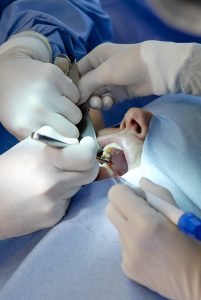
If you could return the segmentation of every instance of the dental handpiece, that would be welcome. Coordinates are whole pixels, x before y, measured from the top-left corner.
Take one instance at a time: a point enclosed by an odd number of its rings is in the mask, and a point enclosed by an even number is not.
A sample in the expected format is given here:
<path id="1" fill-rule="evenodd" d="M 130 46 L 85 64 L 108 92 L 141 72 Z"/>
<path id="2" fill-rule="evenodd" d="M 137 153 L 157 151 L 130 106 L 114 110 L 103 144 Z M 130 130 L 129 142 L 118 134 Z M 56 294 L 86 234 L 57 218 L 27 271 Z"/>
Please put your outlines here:
<path id="1" fill-rule="evenodd" d="M 76 138 L 67 138 L 63 136 L 58 133 L 52 128 L 48 126 L 43 126 L 43 127 L 38 130 L 38 131 L 32 133 L 31 136 L 32 139 L 37 140 L 46 144 L 52 147 L 59 148 L 63 148 L 69 145 L 78 144 L 79 142 L 80 141 Z"/>
<path id="2" fill-rule="evenodd" d="M 54 138 L 44 135 L 41 134 L 36 132 L 34 132 L 31 134 L 31 138 L 35 140 L 37 140 L 44 143 L 49 146 L 57 148 L 63 148 L 69 145 L 69 144 L 66 143 L 58 140 Z"/>
<path id="3" fill-rule="evenodd" d="M 41 142 L 51 147 L 57 148 L 61 149 L 66 147 L 70 145 L 77 144 L 79 143 L 79 140 L 76 138 L 67 138 L 57 133 L 55 130 L 48 126 L 45 126 L 35 132 L 32 132 L 31 137 L 33 139 Z M 108 163 L 109 161 L 98 156 L 98 154 L 97 153 L 96 159 L 101 163 Z"/>

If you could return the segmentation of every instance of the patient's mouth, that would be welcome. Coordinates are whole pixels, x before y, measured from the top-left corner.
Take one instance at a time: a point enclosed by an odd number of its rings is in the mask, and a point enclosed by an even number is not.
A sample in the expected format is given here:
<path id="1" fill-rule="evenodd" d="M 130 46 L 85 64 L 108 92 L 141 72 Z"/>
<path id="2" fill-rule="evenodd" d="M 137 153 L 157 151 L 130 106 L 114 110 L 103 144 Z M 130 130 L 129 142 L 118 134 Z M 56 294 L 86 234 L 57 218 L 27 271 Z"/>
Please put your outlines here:
<path id="1" fill-rule="evenodd" d="M 121 149 L 120 149 L 119 145 L 112 143 L 114 144 L 109 144 L 104 147 L 102 157 L 104 159 L 109 160 L 109 162 L 106 167 L 110 168 L 113 171 L 114 175 L 122 176 L 123 175 L 128 171 L 128 166 L 126 158 L 123 150 Z"/>
<path id="2" fill-rule="evenodd" d="M 104 135 L 98 136 L 98 141 L 101 147 L 104 147 L 103 158 L 108 159 L 108 157 L 111 162 L 107 165 L 113 170 L 115 174 L 121 176 L 127 172 L 139 166 L 140 165 L 143 141 L 134 135 L 132 131 L 124 130 L 118 130 L 118 131 Z"/>

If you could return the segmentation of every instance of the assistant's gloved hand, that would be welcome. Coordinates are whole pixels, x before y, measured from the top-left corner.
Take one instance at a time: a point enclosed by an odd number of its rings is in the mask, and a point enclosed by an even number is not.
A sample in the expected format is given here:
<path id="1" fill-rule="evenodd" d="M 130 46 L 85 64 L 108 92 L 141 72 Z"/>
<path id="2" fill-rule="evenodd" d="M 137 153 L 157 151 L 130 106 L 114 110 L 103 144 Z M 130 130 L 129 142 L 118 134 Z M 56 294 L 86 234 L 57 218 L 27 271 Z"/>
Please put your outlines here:
<path id="1" fill-rule="evenodd" d="M 110 201 L 107 207 L 107 215 L 117 229 L 119 233 L 122 246 L 122 257 L 123 255 L 122 268 L 128 277 L 170 299 L 175 300 L 196 300 L 200 298 L 201 288 L 201 244 L 180 232 L 175 225 L 171 223 L 168 219 L 151 207 L 146 200 L 138 196 L 128 187 L 124 185 L 115 185 L 109 192 L 109 197 Z M 167 201 L 174 202 L 171 194 L 166 190 L 156 185 L 149 181 L 142 179 L 140 183 L 148 199 L 153 193 Z"/>
<path id="2" fill-rule="evenodd" d="M 77 145 L 70 145 L 62 149 L 51 148 L 40 142 L 27 138 L 5 153 L 0 156 L 0 168 L 1 172 L 0 177 L 0 238 L 3 239 L 22 235 L 52 226 L 58 222 L 65 214 L 71 198 L 80 189 L 82 185 L 90 183 L 96 178 L 99 168 L 96 159 L 96 146 L 92 138 L 86 136 Z"/>
<path id="3" fill-rule="evenodd" d="M 56 66 L 50 63 L 51 59 L 51 49 L 48 40 L 40 34 L 33 32 L 24 32 L 14 36 L 7 42 L 0 47 L 0 120 L 5 127 L 9 131 L 19 139 L 25 138 L 33 131 L 37 130 L 44 125 L 48 125 L 52 127 L 61 134 L 68 137 L 78 137 L 79 133 L 76 125 L 81 119 L 82 115 L 80 110 L 76 104 L 79 100 L 80 95 L 78 89 L 66 75 Z"/>
<path id="4" fill-rule="evenodd" d="M 81 94 L 81 103 L 90 98 L 90 105 L 94 108 L 109 107 L 115 102 L 121 100 L 150 95 L 161 95 L 172 92 L 184 92 L 196 95 L 201 95 L 201 72 L 198 70 L 201 66 L 201 45 L 189 43 L 183 44 L 179 43 L 152 41 L 148 41 L 138 44 L 130 44 L 126 45 L 106 43 L 97 47 L 77 63 L 82 77 L 79 83 L 79 87 Z"/>

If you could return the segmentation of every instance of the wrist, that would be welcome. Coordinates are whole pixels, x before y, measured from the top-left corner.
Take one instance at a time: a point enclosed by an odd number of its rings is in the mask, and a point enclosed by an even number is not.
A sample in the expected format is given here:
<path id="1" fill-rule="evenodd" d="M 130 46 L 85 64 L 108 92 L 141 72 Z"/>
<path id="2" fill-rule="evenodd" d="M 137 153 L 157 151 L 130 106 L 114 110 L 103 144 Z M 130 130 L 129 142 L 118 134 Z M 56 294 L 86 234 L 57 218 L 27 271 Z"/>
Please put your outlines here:
<path id="1" fill-rule="evenodd" d="M 179 87 L 177 86 L 176 81 L 179 72 L 182 67 L 191 54 L 193 47 L 194 43 L 177 43 L 169 42 L 151 41 L 147 41 L 142 43 L 141 50 L 141 55 L 142 59 L 147 66 L 152 83 L 153 89 L 153 93 L 157 95 L 161 95 L 172 92 L 181 92 Z"/>
<path id="2" fill-rule="evenodd" d="M 30 31 L 26 31 L 12 36 L 7 42 L 0 46 L 0 56 L 6 56 L 10 54 L 12 57 L 16 54 L 19 54 L 25 56 L 44 62 L 51 62 L 52 58 L 52 53 L 50 44 L 47 38 L 40 34 L 36 32 Z"/>

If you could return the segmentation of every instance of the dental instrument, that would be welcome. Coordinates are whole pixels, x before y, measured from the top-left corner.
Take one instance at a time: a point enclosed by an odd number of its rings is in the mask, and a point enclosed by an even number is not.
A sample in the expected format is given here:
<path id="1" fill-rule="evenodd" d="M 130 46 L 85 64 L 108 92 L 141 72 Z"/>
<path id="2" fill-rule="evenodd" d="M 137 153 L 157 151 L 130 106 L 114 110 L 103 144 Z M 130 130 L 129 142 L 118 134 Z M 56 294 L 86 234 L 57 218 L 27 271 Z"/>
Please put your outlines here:
<path id="1" fill-rule="evenodd" d="M 67 138 L 59 134 L 51 128 L 47 126 L 42 127 L 42 128 L 35 132 L 32 132 L 31 137 L 33 139 L 42 142 L 47 145 L 53 147 L 62 149 L 70 145 L 77 144 L 79 143 L 79 140 L 76 138 Z M 96 159 L 101 163 L 110 163 L 110 160 L 108 159 L 104 159 L 99 156 L 100 151 L 99 153 L 97 153 Z"/>
<path id="2" fill-rule="evenodd" d="M 114 174 L 114 178 L 116 182 L 116 183 L 126 185 L 132 189 L 136 195 L 143 198 L 147 200 L 151 206 L 161 213 L 175 225 L 176 225 L 179 230 L 185 234 L 196 239 L 197 240 L 201 241 L 201 219 L 191 212 L 186 212 L 175 206 L 153 194 L 146 191 L 146 193 L 151 195 L 152 196 L 148 198 L 143 190 L 144 189 L 138 188 L 136 187 L 123 178 L 119 176 L 116 174 Z"/>

